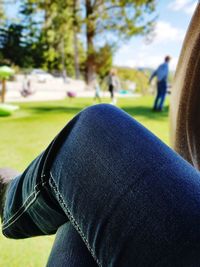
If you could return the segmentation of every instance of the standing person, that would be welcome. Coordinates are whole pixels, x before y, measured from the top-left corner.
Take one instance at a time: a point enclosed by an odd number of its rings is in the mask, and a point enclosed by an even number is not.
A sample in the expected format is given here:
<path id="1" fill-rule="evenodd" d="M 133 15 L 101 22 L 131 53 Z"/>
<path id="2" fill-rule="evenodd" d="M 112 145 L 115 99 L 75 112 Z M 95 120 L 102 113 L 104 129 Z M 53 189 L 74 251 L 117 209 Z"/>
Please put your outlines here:
<path id="1" fill-rule="evenodd" d="M 94 74 L 92 81 L 92 86 L 95 92 L 94 99 L 95 103 L 97 99 L 99 102 L 100 103 L 101 103 L 100 90 L 100 86 L 98 80 L 98 78 L 96 74 Z"/>
<path id="2" fill-rule="evenodd" d="M 116 73 L 116 70 L 112 69 L 109 74 L 108 77 L 108 89 L 110 93 L 111 99 L 111 104 L 115 104 L 114 105 L 117 103 L 116 97 L 115 99 L 114 93 L 117 88 L 119 88 L 119 80 Z"/>
<path id="3" fill-rule="evenodd" d="M 156 111 L 162 111 L 165 98 L 167 91 L 167 85 L 169 70 L 169 63 L 171 59 L 171 57 L 170 56 L 166 56 L 164 61 L 152 74 L 149 80 L 149 83 L 151 83 L 152 79 L 155 77 L 157 77 L 157 94 L 154 103 L 153 110 Z"/>
<path id="4" fill-rule="evenodd" d="M 26 97 L 32 94 L 33 93 L 31 89 L 31 81 L 29 77 L 28 78 L 27 74 L 25 74 L 24 79 L 22 85 L 21 95 L 25 97 Z"/>

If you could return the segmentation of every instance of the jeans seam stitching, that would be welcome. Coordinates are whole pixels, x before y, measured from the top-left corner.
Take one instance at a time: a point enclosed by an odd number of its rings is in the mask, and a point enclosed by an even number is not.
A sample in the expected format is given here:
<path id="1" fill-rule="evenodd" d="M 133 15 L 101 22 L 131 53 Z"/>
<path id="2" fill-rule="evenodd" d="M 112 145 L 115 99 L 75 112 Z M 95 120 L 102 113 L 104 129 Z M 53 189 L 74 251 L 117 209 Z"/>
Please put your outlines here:
<path id="1" fill-rule="evenodd" d="M 54 191 L 58 201 L 64 210 L 70 220 L 70 221 L 75 228 L 78 232 L 86 245 L 88 249 L 94 258 L 97 263 L 100 267 L 102 266 L 100 262 L 97 258 L 93 250 L 90 246 L 87 240 L 87 239 L 81 229 L 71 212 L 68 207 L 64 200 L 63 196 L 62 195 L 59 191 L 58 187 L 54 178 L 53 177 L 52 173 L 50 171 L 50 179 L 49 181 L 50 185 Z"/>
<path id="2" fill-rule="evenodd" d="M 34 190 L 26 199 L 22 205 L 9 219 L 2 223 L 2 230 L 4 230 L 8 228 L 10 226 L 23 215 L 26 211 L 33 203 L 36 199 L 36 198 L 40 192 L 40 190 L 37 190 L 37 187 L 42 183 L 39 183 L 34 186 Z M 29 202 L 27 206 L 26 205 L 29 200 L 33 195 L 35 195 L 33 199 Z M 44 183 L 41 184 L 44 185 Z M 20 213 L 19 214 L 19 215 L 16 214 Z"/>

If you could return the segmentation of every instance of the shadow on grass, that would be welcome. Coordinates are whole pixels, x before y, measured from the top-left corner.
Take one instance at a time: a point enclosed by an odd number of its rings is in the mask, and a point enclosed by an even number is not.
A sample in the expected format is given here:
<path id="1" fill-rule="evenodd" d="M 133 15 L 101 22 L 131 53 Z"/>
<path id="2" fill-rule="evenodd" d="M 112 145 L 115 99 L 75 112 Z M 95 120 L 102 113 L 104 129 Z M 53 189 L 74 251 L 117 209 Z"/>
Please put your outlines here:
<path id="1" fill-rule="evenodd" d="M 153 112 L 151 108 L 150 107 L 142 106 L 121 106 L 122 109 L 132 116 L 141 117 L 148 119 L 157 120 L 162 120 L 168 118 L 169 106 L 165 107 L 163 111 L 161 112 Z M 78 106 L 67 106 L 49 105 L 45 105 L 43 106 L 32 106 L 25 108 L 28 110 L 33 113 L 38 114 L 52 114 L 67 113 L 74 114 L 74 115 L 80 112 L 84 107 L 85 106 L 76 107 Z"/>
<path id="2" fill-rule="evenodd" d="M 79 107 L 72 107 L 56 106 L 36 106 L 27 108 L 29 110 L 34 113 L 44 114 L 46 113 L 50 114 L 48 113 L 55 113 L 53 114 L 60 113 L 73 113 L 75 114 L 81 111 L 82 109 L 82 107 L 78 108 Z"/>
<path id="3" fill-rule="evenodd" d="M 141 117 L 149 119 L 162 120 L 167 118 L 168 116 L 169 110 L 169 106 L 165 107 L 163 111 L 161 112 L 156 112 L 152 110 L 153 109 L 148 107 L 142 106 L 135 106 L 137 107 L 131 106 L 122 106 L 121 108 L 132 116 Z"/>

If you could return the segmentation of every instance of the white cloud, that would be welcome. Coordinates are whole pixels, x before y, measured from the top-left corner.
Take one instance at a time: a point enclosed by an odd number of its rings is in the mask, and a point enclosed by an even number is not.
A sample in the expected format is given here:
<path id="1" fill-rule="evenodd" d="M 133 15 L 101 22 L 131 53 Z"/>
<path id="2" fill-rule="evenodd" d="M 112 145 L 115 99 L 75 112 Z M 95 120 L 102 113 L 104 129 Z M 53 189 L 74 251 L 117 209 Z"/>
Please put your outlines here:
<path id="1" fill-rule="evenodd" d="M 187 14 L 192 15 L 194 12 L 196 8 L 197 4 L 195 3 L 191 4 L 190 7 L 189 5 L 185 11 Z"/>
<path id="2" fill-rule="evenodd" d="M 182 11 L 189 15 L 192 15 L 193 14 L 197 4 L 197 1 L 193 0 L 174 0 L 176 1 L 172 1 L 169 5 L 168 7 L 170 10 L 177 11 Z"/>
<path id="3" fill-rule="evenodd" d="M 120 49 L 118 54 L 115 58 L 115 60 L 114 64 L 121 66 L 126 66 L 136 68 L 140 67 L 142 68 L 144 67 L 157 68 L 164 60 L 165 55 L 166 51 L 160 50 L 160 46 L 144 45 L 145 44 L 138 46 L 133 49 L 132 45 L 125 45 Z M 178 57 L 172 54 L 172 59 L 170 63 L 170 68 L 171 70 L 175 70 L 177 65 L 178 59 Z"/>
<path id="4" fill-rule="evenodd" d="M 178 57 L 177 48 L 180 53 L 181 44 L 182 45 L 185 34 L 185 30 L 181 28 L 173 26 L 173 24 L 163 20 L 157 22 L 154 32 L 154 37 L 151 43 L 147 44 L 141 39 L 137 40 L 133 39 L 132 42 L 123 45 L 119 50 L 115 57 L 114 63 L 117 65 L 133 67 L 144 67 L 157 68 L 163 61 L 166 54 L 170 54 L 172 57 L 170 64 L 170 69 L 175 70 L 178 61 Z"/>
<path id="5" fill-rule="evenodd" d="M 191 0 L 176 0 L 172 2 L 169 4 L 169 7 L 173 10 L 180 10 L 185 9 L 187 5 L 191 4 Z"/>
<path id="6" fill-rule="evenodd" d="M 153 43 L 173 42 L 182 42 L 184 38 L 185 32 L 183 29 L 175 27 L 171 24 L 169 22 L 163 21 L 158 21 L 158 23 L 156 25 L 154 33 L 154 38 Z"/>
<path id="7" fill-rule="evenodd" d="M 179 55 L 186 31 L 187 24 L 180 21 L 176 22 L 175 20 L 170 20 L 171 17 L 169 15 L 169 20 L 162 19 L 157 21 L 154 32 L 154 37 L 151 43 L 145 44 L 141 37 L 139 38 L 134 38 L 128 43 L 123 45 L 116 54 L 114 60 L 114 64 L 123 66 L 136 67 L 148 67 L 155 68 L 163 62 L 165 56 L 168 54 L 172 56 L 172 59 L 170 63 L 170 69 L 175 71 L 177 64 Z M 182 19 L 189 23 L 189 18 L 192 17 L 185 14 L 190 14 L 194 11 L 197 1 L 189 0 L 175 0 L 173 1 L 166 1 L 166 6 L 178 14 L 177 18 Z M 166 12 L 170 12 L 167 9 Z"/>

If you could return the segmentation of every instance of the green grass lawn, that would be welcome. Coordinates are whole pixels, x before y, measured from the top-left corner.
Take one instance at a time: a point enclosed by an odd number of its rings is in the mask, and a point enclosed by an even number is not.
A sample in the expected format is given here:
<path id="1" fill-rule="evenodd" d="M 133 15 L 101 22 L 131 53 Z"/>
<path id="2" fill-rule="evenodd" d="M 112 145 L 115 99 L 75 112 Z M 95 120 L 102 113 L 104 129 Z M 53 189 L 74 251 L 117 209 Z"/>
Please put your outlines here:
<path id="1" fill-rule="evenodd" d="M 77 98 L 69 102 L 68 100 L 47 102 L 27 103 L 20 104 L 20 110 L 16 111 L 14 115 L 10 117 L 0 117 L 0 166 L 10 166 L 21 171 L 30 163 L 32 159 L 36 156 L 49 144 L 52 139 L 73 116 L 82 109 L 92 104 L 92 99 L 86 98 Z M 54 237 L 40 237 L 23 240 L 9 240 L 0 235 L 0 266 L 5 267 L 41 267 L 45 266 L 53 241 Z M 142 98 L 125 98 L 118 101 L 119 106 L 144 125 L 154 133 L 167 144 L 169 143 L 168 110 L 168 105 L 162 113 L 155 113 L 151 111 L 153 97 L 144 97 Z"/>

